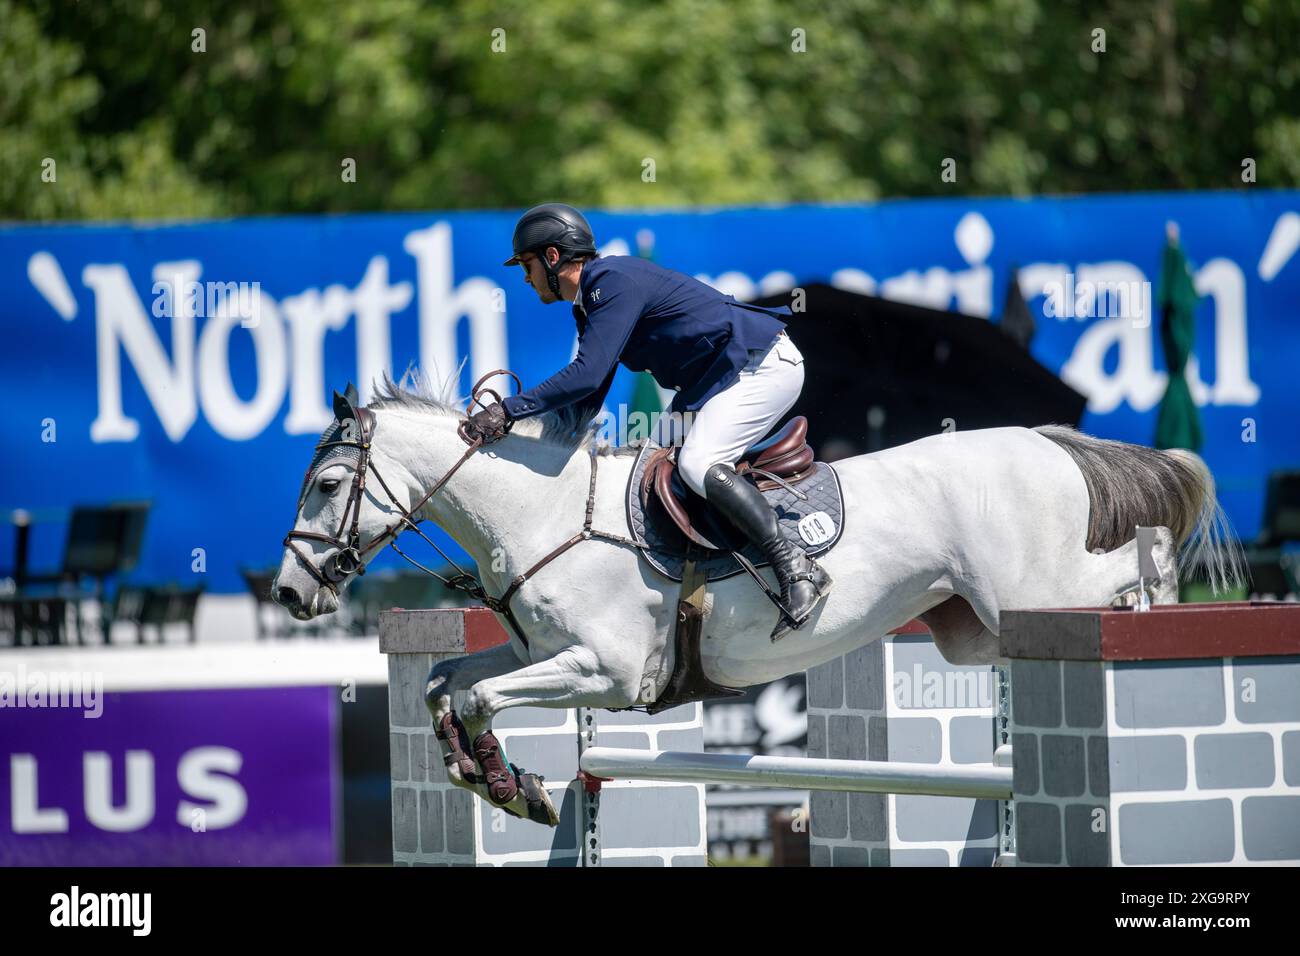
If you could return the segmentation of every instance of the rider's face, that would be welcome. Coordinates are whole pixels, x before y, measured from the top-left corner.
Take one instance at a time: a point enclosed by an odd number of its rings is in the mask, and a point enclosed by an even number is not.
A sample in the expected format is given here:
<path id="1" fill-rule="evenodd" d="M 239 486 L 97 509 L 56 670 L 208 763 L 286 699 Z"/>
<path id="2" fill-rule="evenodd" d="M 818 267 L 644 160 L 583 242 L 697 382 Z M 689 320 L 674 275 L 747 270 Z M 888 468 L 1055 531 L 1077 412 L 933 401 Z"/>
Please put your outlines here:
<path id="1" fill-rule="evenodd" d="M 547 282 L 545 269 L 539 256 L 532 253 L 526 253 L 520 256 L 519 263 L 525 274 L 525 281 L 537 294 L 542 302 L 547 304 L 557 302 L 558 298 L 550 289 Z"/>

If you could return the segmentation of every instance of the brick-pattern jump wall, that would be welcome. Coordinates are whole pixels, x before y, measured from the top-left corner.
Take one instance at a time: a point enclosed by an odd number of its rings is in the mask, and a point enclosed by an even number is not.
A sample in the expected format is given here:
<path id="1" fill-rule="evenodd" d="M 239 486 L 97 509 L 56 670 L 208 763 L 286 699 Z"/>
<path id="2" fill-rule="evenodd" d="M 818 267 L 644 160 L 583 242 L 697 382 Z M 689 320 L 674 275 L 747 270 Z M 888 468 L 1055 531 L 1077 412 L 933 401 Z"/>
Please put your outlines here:
<path id="1" fill-rule="evenodd" d="M 994 743 L 997 674 L 992 666 L 958 667 L 945 662 L 927 633 L 909 633 L 886 638 L 808 671 L 808 756 L 847 759 L 888 760 L 951 766 L 992 763 Z M 991 866 L 998 851 L 998 800 L 886 794 L 815 792 L 811 793 L 811 861 L 814 866 Z"/>
<path id="2" fill-rule="evenodd" d="M 1017 661 L 1011 666 L 1018 865 L 1124 866 L 1198 864 L 1300 864 L 1300 659 L 1262 657 L 1172 661 L 1094 662 L 1066 661 Z"/>
<path id="3" fill-rule="evenodd" d="M 1003 618 L 1003 651 L 1013 658 L 1010 670 L 1017 864 L 1023 866 L 1263 865 L 1300 864 L 1300 605 L 1164 605 L 1146 613 L 1117 611 L 1011 612 Z"/>
<path id="4" fill-rule="evenodd" d="M 464 654 L 474 646 L 474 628 L 491 627 L 494 639 L 505 640 L 488 611 L 458 609 L 454 610 L 385 612 L 381 619 L 381 649 L 388 653 L 394 865 L 404 866 L 582 866 L 583 819 L 578 771 L 579 729 L 576 711 L 528 707 L 503 710 L 493 725 L 508 760 L 545 778 L 545 785 L 562 819 L 558 827 L 550 828 L 512 816 L 450 782 L 422 695 L 426 678 L 435 661 Z M 603 784 L 599 808 L 600 866 L 699 866 L 707 864 L 704 789 L 702 785 L 623 781 Z M 701 752 L 703 748 L 702 707 L 694 703 L 653 716 L 632 712 L 591 711 L 597 723 L 596 745 Z"/>

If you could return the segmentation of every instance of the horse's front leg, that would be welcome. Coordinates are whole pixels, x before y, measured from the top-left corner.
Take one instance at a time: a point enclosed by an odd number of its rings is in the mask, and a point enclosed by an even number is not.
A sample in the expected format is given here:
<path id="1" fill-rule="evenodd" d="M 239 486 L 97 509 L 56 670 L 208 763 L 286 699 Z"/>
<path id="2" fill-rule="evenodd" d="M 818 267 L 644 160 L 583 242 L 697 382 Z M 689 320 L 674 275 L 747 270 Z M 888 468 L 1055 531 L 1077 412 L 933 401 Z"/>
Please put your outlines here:
<path id="1" fill-rule="evenodd" d="M 522 662 L 511 641 L 483 651 L 442 661 L 433 666 L 426 681 L 425 702 L 432 718 L 450 781 L 456 785 L 486 796 L 474 770 L 473 757 L 468 740 L 456 717 L 453 707 L 453 694 L 467 690 L 479 681 L 518 669 Z"/>
<path id="2" fill-rule="evenodd" d="M 471 688 L 461 713 L 466 733 L 472 743 L 473 753 L 487 789 L 487 800 L 517 815 L 556 826 L 559 817 L 538 777 L 511 765 L 490 726 L 494 716 L 507 707 L 536 706 L 555 708 L 595 707 L 618 708 L 636 703 L 641 675 L 607 669 L 589 648 L 572 646 L 545 660 L 506 674 L 481 680 Z"/>

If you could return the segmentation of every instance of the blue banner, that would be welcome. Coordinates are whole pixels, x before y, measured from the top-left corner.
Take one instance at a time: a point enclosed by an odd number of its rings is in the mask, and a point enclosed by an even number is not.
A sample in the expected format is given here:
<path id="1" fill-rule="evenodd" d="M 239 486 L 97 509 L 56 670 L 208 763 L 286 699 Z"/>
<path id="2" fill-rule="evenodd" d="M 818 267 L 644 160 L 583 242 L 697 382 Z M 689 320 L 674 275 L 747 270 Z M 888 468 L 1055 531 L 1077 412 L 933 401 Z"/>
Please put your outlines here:
<path id="1" fill-rule="evenodd" d="M 516 267 L 505 268 L 515 211 L 270 218 L 168 226 L 24 226 L 0 228 L 0 282 L 6 464 L 0 471 L 0 509 L 65 509 L 71 504 L 145 498 L 155 502 L 137 578 L 192 583 L 200 572 L 211 591 L 242 591 L 237 568 L 276 564 L 312 444 L 330 418 L 330 391 L 354 380 L 366 395 L 375 376 L 415 364 L 437 379 L 460 373 L 460 394 L 483 371 L 508 366 L 530 386 L 567 363 L 574 347 L 575 328 L 567 306 L 542 307 Z M 1177 222 L 1202 300 L 1189 379 L 1205 425 L 1207 458 L 1237 532 L 1248 538 L 1258 531 L 1267 473 L 1300 464 L 1300 431 L 1294 420 L 1300 352 L 1300 192 L 1237 192 L 1014 200 L 891 201 L 874 205 L 591 214 L 590 218 L 604 254 L 646 254 L 744 299 L 816 281 L 931 306 L 997 317 L 1013 266 L 1039 327 L 1032 354 L 1090 399 L 1084 428 L 1094 434 L 1149 444 L 1166 378 L 1154 297 L 1167 222 Z M 62 540 L 37 528 L 33 564 L 56 566 Z M 633 379 L 625 371 L 608 398 L 610 406 L 628 400 Z M 0 536 L 0 567 L 9 567 L 13 532 Z"/>

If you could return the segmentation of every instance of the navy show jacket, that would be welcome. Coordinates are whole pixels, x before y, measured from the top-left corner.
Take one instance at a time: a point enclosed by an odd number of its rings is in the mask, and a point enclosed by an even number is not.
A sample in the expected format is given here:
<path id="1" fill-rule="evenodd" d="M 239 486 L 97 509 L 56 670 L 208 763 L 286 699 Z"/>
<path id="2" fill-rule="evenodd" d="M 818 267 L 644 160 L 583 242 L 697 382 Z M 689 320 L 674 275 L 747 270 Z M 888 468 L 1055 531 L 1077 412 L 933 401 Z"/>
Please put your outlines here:
<path id="1" fill-rule="evenodd" d="M 573 307 L 579 338 L 577 354 L 569 365 L 538 385 L 502 402 L 512 419 L 528 417 L 579 402 L 590 403 L 593 411 L 601 406 L 620 362 L 635 371 L 648 371 L 661 386 L 678 390 L 671 411 L 697 411 L 707 400 L 733 383 L 749 360 L 748 351 L 768 349 L 785 325 L 779 317 L 791 315 L 789 307 L 771 309 L 742 303 L 689 276 L 635 256 L 603 256 L 586 261 L 580 274 L 578 298 Z"/>

